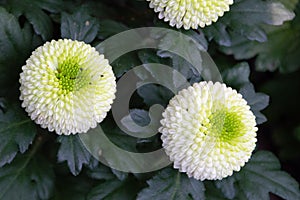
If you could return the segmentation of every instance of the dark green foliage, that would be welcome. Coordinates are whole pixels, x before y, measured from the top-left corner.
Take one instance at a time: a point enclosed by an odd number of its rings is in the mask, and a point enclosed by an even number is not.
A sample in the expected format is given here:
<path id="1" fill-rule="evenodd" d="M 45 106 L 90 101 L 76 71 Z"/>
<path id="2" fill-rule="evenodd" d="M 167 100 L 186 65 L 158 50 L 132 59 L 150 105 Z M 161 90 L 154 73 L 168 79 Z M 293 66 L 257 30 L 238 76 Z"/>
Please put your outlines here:
<path id="1" fill-rule="evenodd" d="M 250 161 L 246 165 L 239 173 L 235 173 L 232 177 L 218 181 L 214 184 L 222 191 L 227 198 L 232 199 L 247 199 L 251 200 L 262 199 L 268 199 L 270 192 L 277 195 L 282 197 L 287 200 L 300 199 L 299 188 L 299 184 L 288 174 L 280 170 L 280 164 L 277 158 L 270 152 L 261 151 L 254 154 Z"/>
<path id="2" fill-rule="evenodd" d="M 110 63 L 116 76 L 117 80 L 136 66 L 144 66 L 145 72 L 136 72 L 137 77 L 145 77 L 160 81 L 179 90 L 202 80 L 219 80 L 241 93 L 255 115 L 258 126 L 258 149 L 270 150 L 279 156 L 279 160 L 269 151 L 257 151 L 242 169 L 226 179 L 215 181 L 200 181 L 193 179 L 169 166 L 154 172 L 135 174 L 118 171 L 100 163 L 86 148 L 78 135 L 60 136 L 41 128 L 28 117 L 19 100 L 19 74 L 34 49 L 45 42 L 54 39 L 66 38 L 83 41 L 95 47 L 104 40 L 123 31 L 138 27 L 152 26 L 170 28 L 168 24 L 157 18 L 147 1 L 125 0 L 66 0 L 0 0 L 0 200 L 38 199 L 65 200 L 133 199 L 146 200 L 170 200 L 202 199 L 213 200 L 239 199 L 260 200 L 269 199 L 270 192 L 284 199 L 291 200 L 300 199 L 299 185 L 300 151 L 299 93 L 300 89 L 299 75 L 300 21 L 300 4 L 298 0 L 236 0 L 229 11 L 215 23 L 202 29 L 195 30 L 171 29 L 183 33 L 175 38 L 170 34 L 157 33 L 151 36 L 159 38 L 158 49 L 140 49 L 126 54 Z M 157 130 L 161 113 L 155 115 L 148 109 L 156 103 L 166 107 L 169 101 L 176 93 L 158 84 L 146 84 L 136 90 L 129 103 L 130 115 L 123 117 L 125 127 L 134 129 L 136 124 L 146 128 L 153 116 L 158 120 L 147 128 Z M 112 115 L 108 113 L 106 119 L 100 124 L 107 138 L 119 148 L 135 153 L 148 152 L 162 148 L 160 133 L 148 138 L 137 138 L 124 133 L 116 124 Z M 163 70 L 145 65 L 154 63 L 168 66 L 176 71 L 171 74 L 162 74 Z M 117 151 L 110 154 L 125 164 L 130 159 L 120 156 Z M 220 77 L 204 70 L 218 66 L 220 70 Z M 173 50 L 182 50 L 182 55 L 176 55 Z M 184 77 L 186 82 L 179 78 Z M 267 110 L 262 111 L 270 104 Z M 185 37 L 189 38 L 187 43 Z"/>
<path id="3" fill-rule="evenodd" d="M 167 168 L 160 172 L 150 180 L 146 183 L 150 186 L 142 190 L 139 194 L 137 200 L 144 200 L 153 199 L 162 200 L 166 199 L 175 200 L 184 200 L 191 199 L 200 200 L 205 198 L 204 193 L 205 189 L 203 183 L 192 178 L 188 178 L 186 174 L 183 174 L 175 170 Z"/>
<path id="4" fill-rule="evenodd" d="M 59 136 L 57 140 L 61 143 L 58 151 L 57 156 L 59 162 L 66 161 L 70 170 L 70 172 L 74 175 L 78 175 L 82 169 L 83 165 L 92 163 L 93 159 L 92 155 L 87 150 L 82 143 L 78 135 L 72 135 L 68 136 Z"/>
<path id="5" fill-rule="evenodd" d="M 74 13 L 74 14 L 70 15 L 66 13 L 62 13 L 61 28 L 61 37 L 64 38 L 68 38 L 74 40 L 83 41 L 86 43 L 90 43 L 94 40 L 97 35 L 99 27 L 99 24 L 98 24 L 96 19 L 92 17 L 83 9 L 81 9 Z"/>
<path id="6" fill-rule="evenodd" d="M 0 199 L 30 199 L 34 200 L 43 199 L 48 199 L 52 196 L 54 187 L 54 175 L 50 163 L 44 159 L 36 157 L 32 158 L 33 155 L 29 154 L 30 155 L 23 155 L 18 157 L 10 164 L 6 165 L 1 169 L 0 174 L 0 186 L 1 190 Z"/>
<path id="7" fill-rule="evenodd" d="M 32 49 L 32 32 L 30 28 L 27 23 L 21 28 L 16 17 L 13 15 L 7 12 L 4 8 L 0 7 L 0 53 L 1 51 L 0 60 L 0 94 L 4 95 L 10 87 L 14 86 L 18 79 L 18 73 L 14 72 L 20 72 L 22 66 L 27 58 L 30 54 Z"/>
<path id="8" fill-rule="evenodd" d="M 10 163 L 14 158 L 18 152 L 23 153 L 29 148 L 29 146 L 33 141 L 36 134 L 36 128 L 34 124 L 29 117 L 26 116 L 19 106 L 15 104 L 13 105 L 4 105 L 8 103 L 2 99 L 0 99 L 0 136 L 1 140 L 0 151 L 0 165 L 1 167 L 7 163 Z"/>

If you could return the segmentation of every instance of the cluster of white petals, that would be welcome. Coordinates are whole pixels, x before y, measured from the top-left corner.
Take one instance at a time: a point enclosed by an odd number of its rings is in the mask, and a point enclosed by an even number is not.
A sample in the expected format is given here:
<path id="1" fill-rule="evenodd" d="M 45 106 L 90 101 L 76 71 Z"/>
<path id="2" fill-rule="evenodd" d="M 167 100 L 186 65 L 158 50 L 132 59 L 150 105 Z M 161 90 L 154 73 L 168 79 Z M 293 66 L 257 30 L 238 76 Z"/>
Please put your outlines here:
<path id="1" fill-rule="evenodd" d="M 92 47 L 84 42 L 74 41 L 67 39 L 48 42 L 35 50 L 22 68 L 22 72 L 20 75 L 20 88 L 22 105 L 26 110 L 31 118 L 33 120 L 43 128 L 48 128 L 49 131 L 54 131 L 58 134 L 64 134 L 66 135 L 87 132 L 90 128 L 93 128 L 106 117 L 107 112 L 110 110 L 112 102 L 115 97 L 116 87 L 115 77 L 109 62 Z"/>
<path id="2" fill-rule="evenodd" d="M 159 18 L 167 22 L 168 21 L 171 26 L 175 26 L 180 29 L 183 26 L 186 30 L 191 28 L 196 29 L 199 27 L 197 26 L 203 27 L 217 21 L 218 17 L 223 16 L 224 12 L 229 11 L 231 3 L 232 5 L 234 0 L 146 0 L 151 2 L 149 3 L 150 8 L 154 8 L 154 11 L 159 13 Z"/>
<path id="3" fill-rule="evenodd" d="M 161 138 L 163 142 L 163 146 L 167 154 L 174 163 L 174 168 L 178 169 L 182 172 L 186 172 L 188 176 L 200 180 L 214 180 L 223 178 L 232 175 L 234 171 L 239 171 L 242 166 L 249 160 L 255 147 L 256 141 L 256 132 L 257 130 L 255 118 L 247 103 L 237 91 L 225 85 L 226 84 L 207 82 L 203 81 L 181 91 L 174 97 L 170 100 L 169 104 L 163 114 L 162 125 L 159 130 L 162 134 Z"/>

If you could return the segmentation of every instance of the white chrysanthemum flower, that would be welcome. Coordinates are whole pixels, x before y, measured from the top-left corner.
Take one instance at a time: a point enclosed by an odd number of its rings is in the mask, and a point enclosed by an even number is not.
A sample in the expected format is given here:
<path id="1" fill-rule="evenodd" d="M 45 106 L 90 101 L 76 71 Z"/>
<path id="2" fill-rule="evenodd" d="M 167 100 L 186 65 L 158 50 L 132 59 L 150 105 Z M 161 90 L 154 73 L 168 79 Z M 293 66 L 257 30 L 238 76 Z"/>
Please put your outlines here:
<path id="1" fill-rule="evenodd" d="M 33 120 L 43 128 L 48 128 L 49 131 L 56 131 L 57 134 L 64 134 L 66 135 L 87 132 L 90 128 L 93 128 L 106 117 L 107 112 L 110 110 L 112 102 L 115 97 L 116 87 L 115 77 L 109 62 L 92 47 L 84 42 L 74 41 L 66 39 L 62 40 L 48 42 L 35 50 L 22 68 L 23 71 L 20 75 L 21 91 L 20 99 L 23 100 L 22 105 L 26 110 L 31 118 Z"/>
<path id="2" fill-rule="evenodd" d="M 208 82 L 204 82 L 196 83 L 192 86 L 179 92 L 179 94 L 172 98 L 163 114 L 163 118 L 161 121 L 162 126 L 159 130 L 162 134 L 161 138 L 163 142 L 163 146 L 167 154 L 174 163 L 174 168 L 178 169 L 182 172 L 186 172 L 188 176 L 199 180 L 214 180 L 223 178 L 232 175 L 233 171 L 239 171 L 242 166 L 248 161 L 255 147 L 256 139 L 256 130 L 257 132 L 255 117 L 241 94 L 224 84 Z"/>
<path id="3" fill-rule="evenodd" d="M 229 11 L 229 5 L 233 4 L 233 0 L 146 0 L 151 2 L 149 3 L 150 8 L 154 8 L 154 11 L 159 13 L 159 18 L 167 22 L 168 21 L 171 26 L 175 26 L 180 29 L 182 26 L 186 29 L 191 29 L 189 28 L 197 29 L 199 25 L 202 29 L 205 25 L 209 25 L 213 22 L 216 22 L 219 17 L 223 16 L 224 12 Z"/>

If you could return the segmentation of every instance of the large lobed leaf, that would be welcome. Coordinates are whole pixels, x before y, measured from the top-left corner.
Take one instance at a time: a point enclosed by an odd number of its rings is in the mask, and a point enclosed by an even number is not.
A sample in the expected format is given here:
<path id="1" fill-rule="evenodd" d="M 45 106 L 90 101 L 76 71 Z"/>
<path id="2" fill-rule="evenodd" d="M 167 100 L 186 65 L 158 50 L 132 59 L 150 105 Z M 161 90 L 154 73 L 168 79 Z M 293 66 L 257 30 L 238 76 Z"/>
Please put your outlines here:
<path id="1" fill-rule="evenodd" d="M 299 23 L 300 19 L 299 15 L 300 11 L 300 4 L 298 4 L 295 11 L 296 16 L 292 22 L 284 24 L 283 26 L 270 28 L 266 29 L 268 40 L 267 42 L 262 43 L 255 41 L 250 41 L 245 38 L 238 38 L 233 41 L 231 46 L 227 47 L 221 47 L 221 50 L 227 54 L 233 54 L 236 59 L 248 59 L 258 55 L 255 61 L 256 68 L 261 71 L 273 71 L 279 68 L 280 72 L 291 72 L 296 70 L 299 68 L 298 59 L 300 54 L 298 50 L 300 47 L 299 37 L 300 38 L 299 32 L 300 28 Z"/>
<path id="2" fill-rule="evenodd" d="M 248 83 L 241 88 L 239 92 L 240 93 L 242 94 L 244 99 L 246 99 L 246 100 L 252 111 L 256 117 L 256 122 L 257 124 L 261 124 L 267 121 L 266 117 L 260 112 L 262 110 L 268 106 L 269 104 L 269 96 L 263 93 L 256 93 L 254 89 L 254 86 L 250 83 Z"/>
<path id="3" fill-rule="evenodd" d="M 6 5 L 10 11 L 11 12 L 18 18 L 22 15 L 24 15 L 28 21 L 31 23 L 36 34 L 41 36 L 44 41 L 49 40 L 52 36 L 53 30 L 53 26 L 52 21 L 50 17 L 44 10 L 50 11 L 54 13 L 60 12 L 63 6 L 63 2 L 60 0 L 21 0 L 23 1 L 15 0 L 10 0 Z"/>
<path id="4" fill-rule="evenodd" d="M 241 88 L 244 85 L 250 82 L 249 80 L 250 72 L 250 68 L 248 64 L 249 63 L 243 62 L 236 65 L 231 68 L 227 69 L 223 72 L 222 71 L 222 76 L 223 80 L 226 84 L 227 85 L 231 86 L 237 89 L 237 88 Z"/>
<path id="5" fill-rule="evenodd" d="M 153 199 L 162 200 L 166 199 L 171 200 L 185 200 L 189 199 L 200 200 L 204 199 L 204 191 L 205 189 L 203 183 L 192 178 L 188 178 L 187 175 L 183 174 L 176 170 L 166 168 L 160 172 L 155 176 L 147 182 L 149 186 L 141 191 L 138 195 L 138 200 L 144 200 Z"/>
<path id="6" fill-rule="evenodd" d="M 221 189 L 221 190 L 227 198 L 232 199 L 258 200 L 263 199 L 269 199 L 269 192 L 277 195 L 285 199 L 290 200 L 300 199 L 300 195 L 299 184 L 290 175 L 285 172 L 280 170 L 280 164 L 278 160 L 272 153 L 265 151 L 261 151 L 254 154 L 250 161 L 241 171 L 226 179 L 216 182 L 217 187 Z"/>
<path id="7" fill-rule="evenodd" d="M 90 16 L 87 11 L 83 9 L 80 9 L 76 11 L 76 12 L 72 14 L 62 13 L 61 28 L 61 34 L 62 38 L 67 38 L 75 40 L 84 41 L 85 43 L 89 43 L 93 41 L 96 37 L 98 32 L 99 26 L 96 19 L 95 18 Z"/>
<path id="8" fill-rule="evenodd" d="M 68 136 L 59 136 L 58 139 L 59 143 L 60 141 L 60 146 L 57 155 L 58 161 L 61 162 L 66 161 L 70 170 L 73 175 L 78 175 L 81 171 L 84 164 L 87 165 L 91 164 L 91 166 L 93 165 L 95 160 L 93 158 L 86 148 L 82 143 L 78 135 L 72 135 Z"/>
<path id="9" fill-rule="evenodd" d="M 24 153 L 32 142 L 36 134 L 36 129 L 33 122 L 23 113 L 19 105 L 12 105 L 4 106 L 4 101 L 0 100 L 1 107 L 0 114 L 0 136 L 1 140 L 0 149 L 0 168 L 7 163 L 10 163 L 15 157 L 18 152 Z"/>
<path id="10" fill-rule="evenodd" d="M 20 71 L 23 64 L 25 60 L 30 54 L 32 46 L 32 33 L 28 24 L 25 24 L 24 28 L 21 28 L 16 17 L 13 15 L 7 12 L 4 8 L 0 7 L 0 50 L 1 54 L 0 57 L 0 95 L 2 96 L 4 91 L 8 90 L 9 86 L 16 84 L 18 76 L 18 72 Z"/>
<path id="11" fill-rule="evenodd" d="M 0 173 L 0 199 L 11 200 L 20 200 L 24 199 L 36 200 L 45 199 L 45 200 L 50 198 L 54 188 L 54 175 L 50 163 L 43 159 L 36 157 L 32 158 L 32 155 L 22 155 L 15 159 L 12 163 L 1 168 Z"/>
<path id="12" fill-rule="evenodd" d="M 296 16 L 293 12 L 287 9 L 279 2 L 268 0 L 267 1 L 261 0 L 236 0 L 234 4 L 230 7 L 230 12 L 226 13 L 217 23 L 210 26 L 204 29 L 207 36 L 210 40 L 214 39 L 219 45 L 226 46 L 231 46 L 237 40 L 241 38 L 252 41 L 256 41 L 263 42 L 267 40 L 266 34 L 261 25 L 282 25 L 286 21 L 292 20 Z"/>

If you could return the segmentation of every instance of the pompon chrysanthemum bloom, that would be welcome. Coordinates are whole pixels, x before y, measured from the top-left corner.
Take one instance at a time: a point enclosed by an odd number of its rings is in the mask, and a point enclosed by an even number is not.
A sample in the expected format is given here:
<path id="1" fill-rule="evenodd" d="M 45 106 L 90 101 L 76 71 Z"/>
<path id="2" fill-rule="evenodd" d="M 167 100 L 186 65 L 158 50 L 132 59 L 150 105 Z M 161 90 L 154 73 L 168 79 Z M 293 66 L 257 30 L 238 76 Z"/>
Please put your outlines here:
<path id="1" fill-rule="evenodd" d="M 239 171 L 242 166 L 248 161 L 255 147 L 257 130 L 256 126 L 255 117 L 241 94 L 224 84 L 208 82 L 196 83 L 192 86 L 179 92 L 179 94 L 172 98 L 163 114 L 162 125 L 159 130 L 162 134 L 161 138 L 163 142 L 163 146 L 167 154 L 174 163 L 174 168 L 178 169 L 182 172 L 186 172 L 188 176 L 199 180 L 214 180 L 223 178 L 232 175 L 233 171 Z"/>
<path id="2" fill-rule="evenodd" d="M 191 29 L 189 28 L 197 29 L 199 25 L 202 29 L 205 25 L 209 25 L 213 22 L 216 22 L 219 17 L 223 16 L 224 12 L 229 11 L 229 5 L 233 4 L 233 0 L 146 0 L 150 2 L 149 8 L 154 8 L 154 11 L 159 13 L 159 18 L 167 22 L 168 21 L 171 26 L 175 26 L 180 29 L 182 26 L 186 29 Z"/>
<path id="3" fill-rule="evenodd" d="M 87 132 L 90 128 L 93 128 L 106 117 L 106 113 L 110 110 L 112 102 L 115 97 L 116 87 L 115 77 L 111 67 L 106 59 L 96 51 L 96 49 L 83 42 L 69 40 L 69 39 L 61 40 L 48 42 L 35 50 L 22 68 L 23 72 L 20 74 L 21 92 L 20 99 L 23 100 L 22 105 L 26 110 L 31 118 L 33 120 L 43 128 L 48 128 L 49 131 L 54 131 L 58 134 L 64 134 L 66 135 Z"/>

